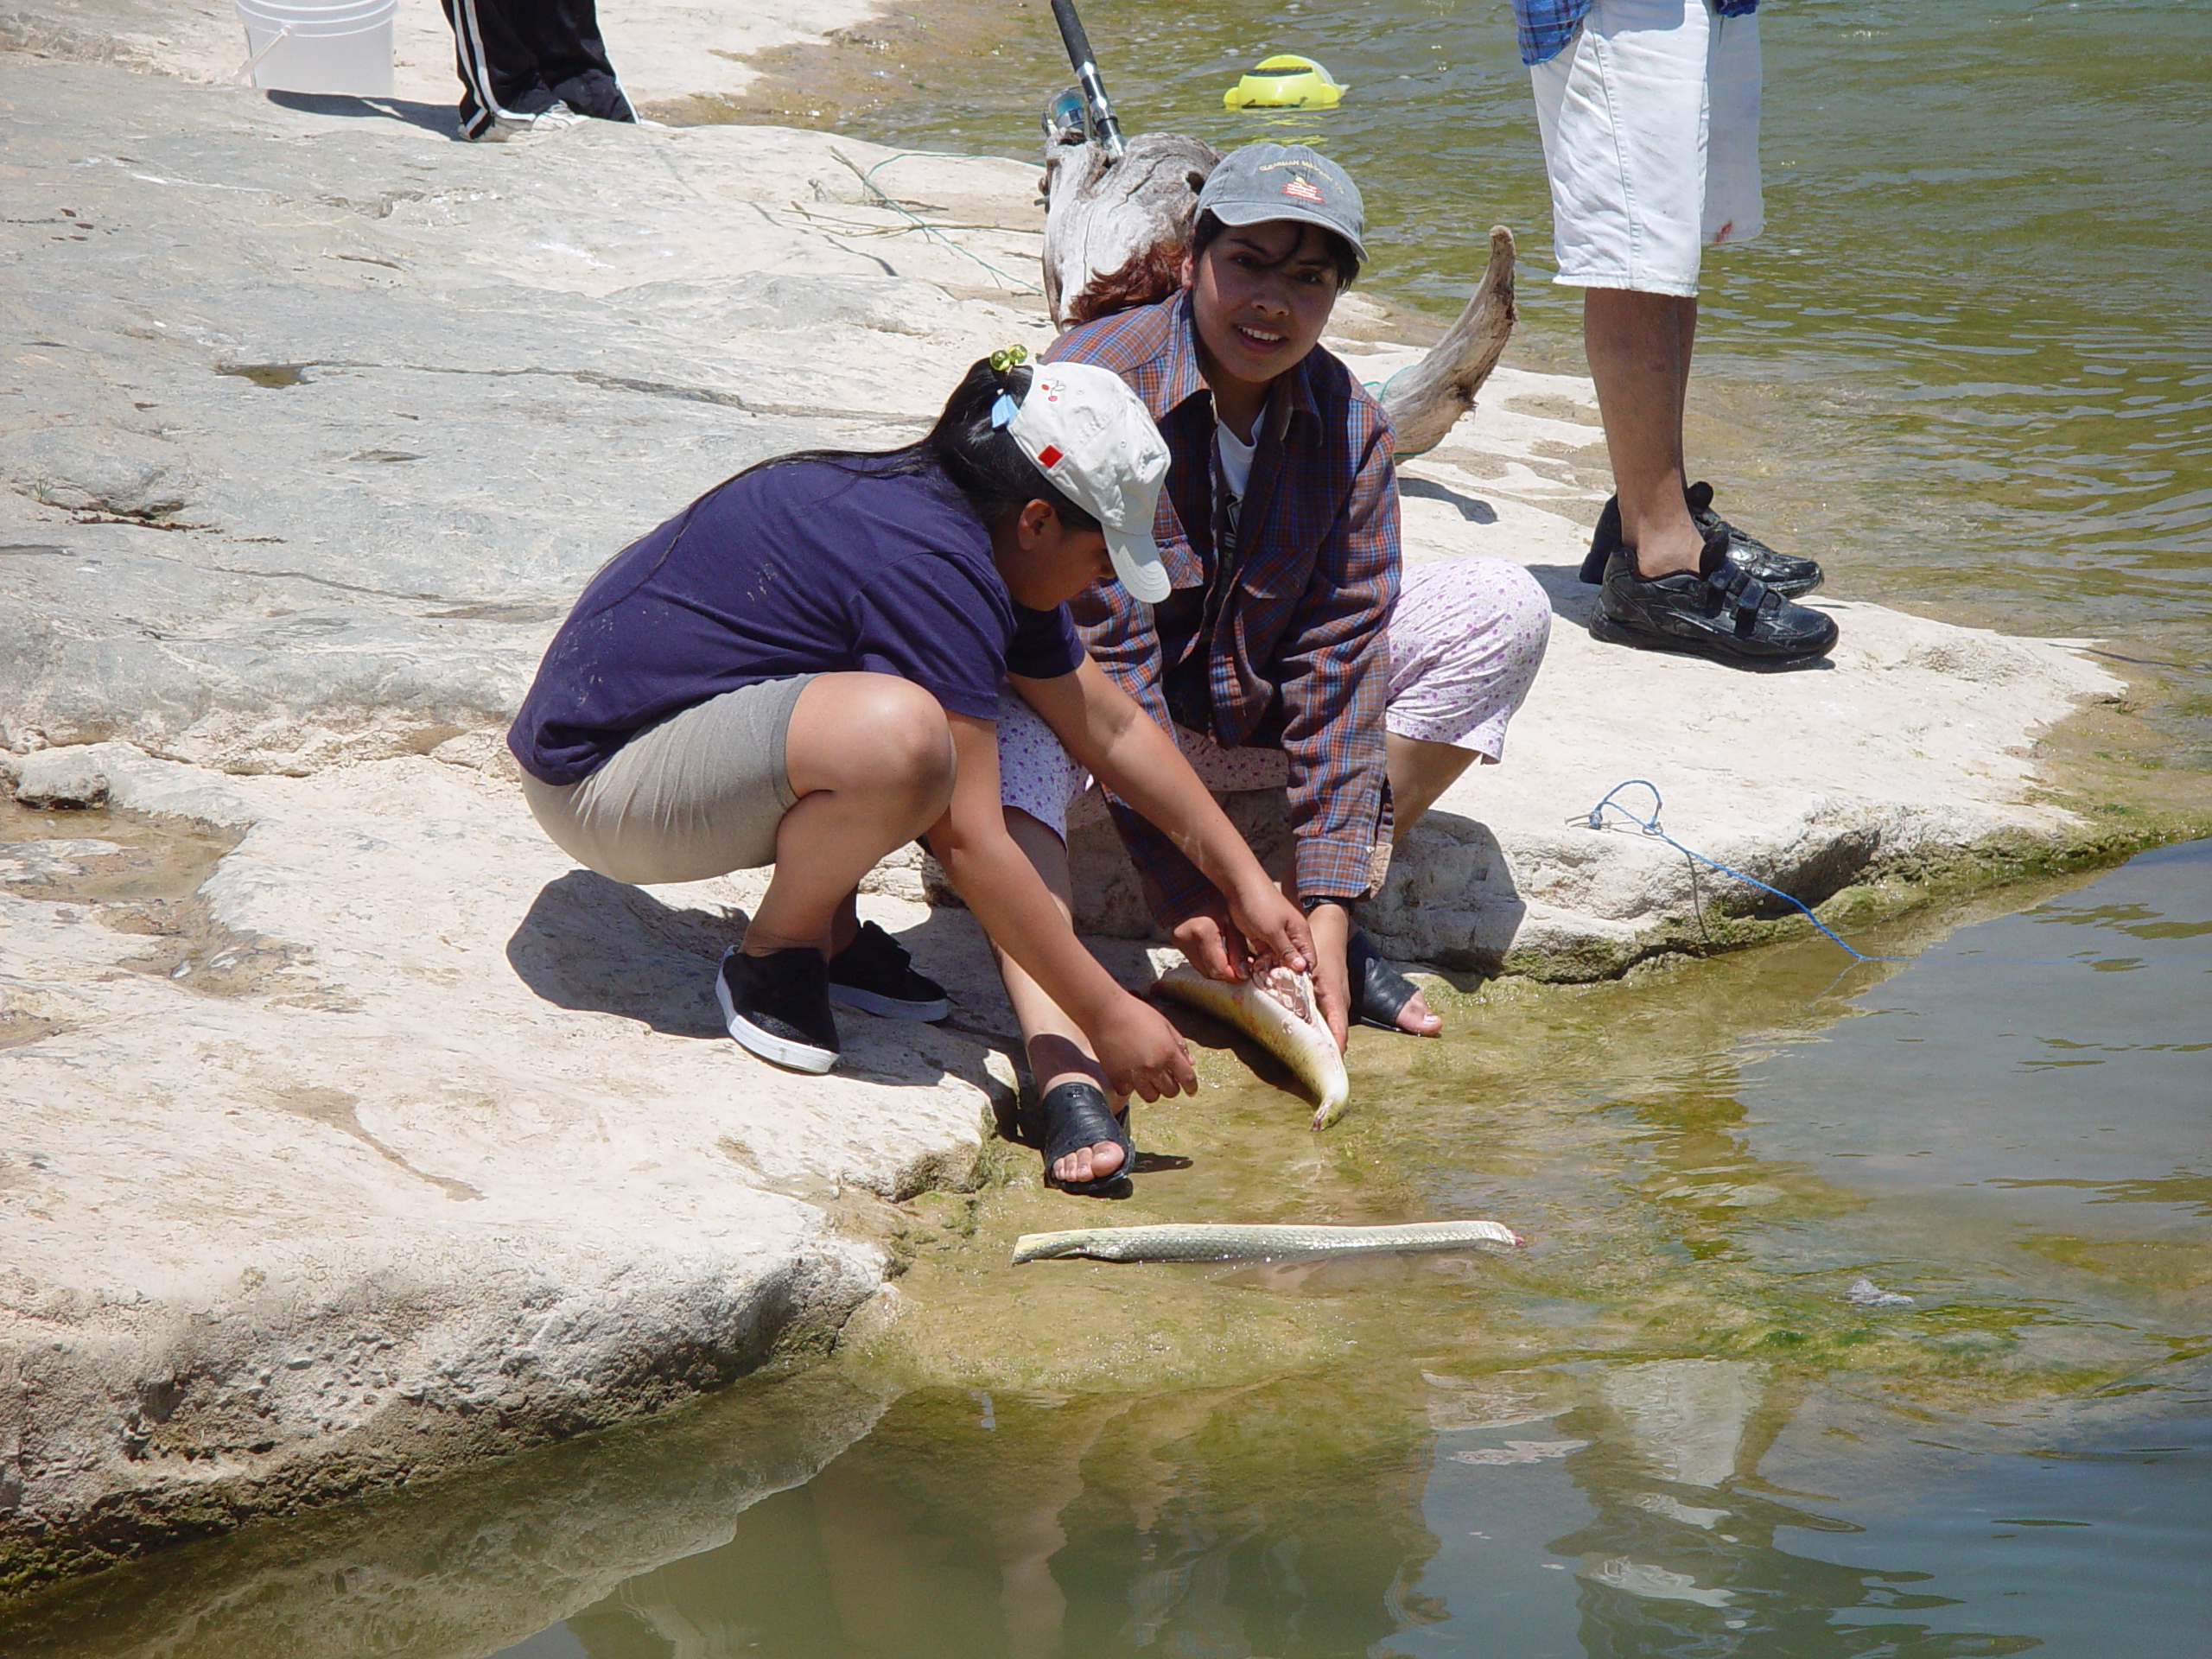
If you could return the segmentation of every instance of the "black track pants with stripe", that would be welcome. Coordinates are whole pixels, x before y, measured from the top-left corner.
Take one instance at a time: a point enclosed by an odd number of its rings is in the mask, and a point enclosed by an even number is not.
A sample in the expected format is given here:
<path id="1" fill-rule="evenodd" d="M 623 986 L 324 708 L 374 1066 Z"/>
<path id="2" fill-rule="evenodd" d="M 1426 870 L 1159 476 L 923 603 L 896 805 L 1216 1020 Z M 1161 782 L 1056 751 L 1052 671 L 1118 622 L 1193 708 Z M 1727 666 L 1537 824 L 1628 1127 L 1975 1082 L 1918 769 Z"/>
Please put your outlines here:
<path id="1" fill-rule="evenodd" d="M 457 66 L 463 89 L 459 105 L 463 136 L 478 138 L 499 114 L 537 114 L 560 100 L 582 115 L 617 121 L 635 121 L 635 114 L 615 77 L 601 37 L 594 0 L 442 0 L 455 36 Z"/>

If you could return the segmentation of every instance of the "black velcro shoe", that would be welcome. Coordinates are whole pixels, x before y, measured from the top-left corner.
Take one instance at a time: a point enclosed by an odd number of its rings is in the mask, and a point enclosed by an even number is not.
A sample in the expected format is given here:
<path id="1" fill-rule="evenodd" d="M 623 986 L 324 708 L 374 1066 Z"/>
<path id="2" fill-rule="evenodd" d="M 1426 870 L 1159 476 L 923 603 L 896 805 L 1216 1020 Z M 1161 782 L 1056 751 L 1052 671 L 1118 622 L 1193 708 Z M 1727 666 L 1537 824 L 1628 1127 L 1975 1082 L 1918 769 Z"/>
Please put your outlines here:
<path id="1" fill-rule="evenodd" d="M 828 961 L 829 995 L 833 1001 L 881 1016 L 925 1021 L 947 1019 L 951 1009 L 944 987 L 912 969 L 911 956 L 895 939 L 874 922 L 865 922 L 852 943 Z"/>
<path id="2" fill-rule="evenodd" d="M 839 1039 L 830 1000 L 826 963 L 820 951 L 806 947 L 788 948 L 758 956 L 747 956 L 733 946 L 723 957 L 716 978 L 716 994 L 728 1033 L 745 1049 L 776 1065 L 817 1075 L 829 1071 L 840 1056 Z"/>
<path id="3" fill-rule="evenodd" d="M 1782 553 L 1719 518 L 1712 506 L 1713 488 L 1702 480 L 1687 487 L 1684 498 L 1693 522 L 1701 537 L 1709 540 L 1717 530 L 1728 537 L 1727 557 L 1770 591 L 1790 600 L 1819 589 L 1825 577 L 1817 562 Z M 1580 569 L 1580 581 L 1590 585 L 1601 584 L 1611 556 L 1621 549 L 1621 519 L 1617 495 L 1607 499 L 1593 533 L 1590 550 Z"/>
<path id="4" fill-rule="evenodd" d="M 1709 538 L 1717 528 L 1729 537 L 1728 558 L 1770 590 L 1788 599 L 1796 599 L 1818 589 L 1825 580 L 1821 566 L 1813 560 L 1783 554 L 1719 517 L 1712 505 L 1714 491 L 1710 483 L 1700 480 L 1688 486 L 1684 495 L 1694 523 L 1701 535 Z"/>
<path id="5" fill-rule="evenodd" d="M 1783 597 L 1728 558 L 1726 534 L 1717 530 L 1707 537 L 1700 573 L 1681 572 L 1649 579 L 1640 576 L 1632 550 L 1618 549 L 1607 562 L 1597 612 L 1589 628 L 1595 639 L 1645 648 L 1700 654 L 1735 666 L 1772 667 L 1817 659 L 1834 647 L 1839 631 L 1832 618 Z"/>

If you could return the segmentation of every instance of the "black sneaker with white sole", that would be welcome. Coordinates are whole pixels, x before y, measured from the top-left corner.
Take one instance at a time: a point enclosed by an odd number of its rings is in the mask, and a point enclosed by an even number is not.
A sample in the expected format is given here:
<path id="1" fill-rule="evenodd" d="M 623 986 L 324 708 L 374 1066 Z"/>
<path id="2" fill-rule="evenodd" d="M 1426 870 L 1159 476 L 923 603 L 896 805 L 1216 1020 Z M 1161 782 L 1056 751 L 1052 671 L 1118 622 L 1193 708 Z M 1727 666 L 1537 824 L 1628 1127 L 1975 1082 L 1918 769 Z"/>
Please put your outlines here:
<path id="1" fill-rule="evenodd" d="M 817 1075 L 829 1071 L 840 1056 L 839 1039 L 830 1000 L 827 963 L 818 950 L 805 947 L 787 948 L 760 956 L 747 956 L 733 946 L 721 961 L 715 991 L 729 1035 L 747 1050 L 779 1065 Z"/>
<path id="2" fill-rule="evenodd" d="M 1705 539 L 1719 530 L 1728 536 L 1727 557 L 1769 590 L 1788 599 L 1796 599 L 1820 588 L 1825 575 L 1816 561 L 1782 553 L 1720 518 L 1713 507 L 1713 486 L 1702 480 L 1687 486 L 1684 498 L 1694 526 Z M 1607 499 L 1593 532 L 1590 550 L 1580 569 L 1580 581 L 1592 586 L 1602 582 L 1610 556 L 1621 548 L 1621 518 L 1617 495 Z"/>
<path id="3" fill-rule="evenodd" d="M 1839 633 L 1832 617 L 1782 597 L 1729 559 L 1725 533 L 1716 530 L 1707 537 L 1700 572 L 1677 572 L 1650 579 L 1641 576 L 1631 550 L 1621 548 L 1610 557 L 1590 633 L 1598 639 L 1645 648 L 1704 655 L 1736 666 L 1774 668 L 1817 659 L 1833 648 Z"/>
<path id="4" fill-rule="evenodd" d="M 944 987 L 912 969 L 910 954 L 884 930 L 873 922 L 866 922 L 852 943 L 828 961 L 829 995 L 836 1002 L 878 1015 L 922 1021 L 935 1021 L 948 1018 L 951 1007 Z"/>

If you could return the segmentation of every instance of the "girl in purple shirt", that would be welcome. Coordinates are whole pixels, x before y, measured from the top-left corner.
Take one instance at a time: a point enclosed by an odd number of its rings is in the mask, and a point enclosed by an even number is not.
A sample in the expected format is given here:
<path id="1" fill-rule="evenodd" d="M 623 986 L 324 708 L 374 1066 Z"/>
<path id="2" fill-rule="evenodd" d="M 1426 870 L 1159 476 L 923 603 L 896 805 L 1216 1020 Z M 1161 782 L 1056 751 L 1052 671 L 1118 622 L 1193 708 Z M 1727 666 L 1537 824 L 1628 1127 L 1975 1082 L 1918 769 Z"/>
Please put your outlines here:
<path id="1" fill-rule="evenodd" d="M 1076 757 L 1184 848 L 1225 894 L 1252 946 L 1310 963 L 1312 937 L 1162 731 L 1086 657 L 1065 609 L 1070 597 L 1111 574 L 1141 594 L 1165 587 L 1150 530 L 1166 453 L 1143 406 L 1110 372 L 1084 365 L 1021 367 L 1003 353 L 972 366 L 923 441 L 883 454 L 818 452 L 780 458 L 741 473 L 623 551 L 593 579 L 552 643 L 509 735 L 532 811 L 554 842 L 591 869 L 627 883 L 688 881 L 772 862 L 770 888 L 717 972 L 716 994 L 733 1038 L 772 1062 L 819 1073 L 838 1058 L 832 998 L 878 1013 L 941 1019 L 944 996 L 880 930 L 857 922 L 856 884 L 882 856 L 922 836 L 1000 951 L 1050 991 L 1091 1039 L 1110 1088 L 1151 1100 L 1196 1089 L 1187 1052 L 1166 1019 L 1119 986 L 1074 937 L 1066 910 L 1007 833 L 1001 807 L 995 721 L 1001 682 L 1012 684 Z M 1124 1122 L 1096 1090 L 1056 1092 L 1043 1124 L 1048 1171 L 1076 1191 L 1098 1190 L 1126 1175 L 1131 1148 Z"/>

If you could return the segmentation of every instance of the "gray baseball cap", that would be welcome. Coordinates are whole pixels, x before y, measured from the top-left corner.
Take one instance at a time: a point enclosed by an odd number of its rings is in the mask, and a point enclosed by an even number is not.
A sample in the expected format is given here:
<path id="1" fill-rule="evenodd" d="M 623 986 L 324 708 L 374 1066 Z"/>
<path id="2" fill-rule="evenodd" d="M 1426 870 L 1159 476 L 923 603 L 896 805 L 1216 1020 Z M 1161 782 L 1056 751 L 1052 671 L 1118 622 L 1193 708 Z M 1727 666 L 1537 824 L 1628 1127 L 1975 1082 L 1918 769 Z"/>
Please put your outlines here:
<path id="1" fill-rule="evenodd" d="M 1363 206 L 1357 188 L 1340 167 L 1306 146 L 1261 143 L 1238 149 L 1217 163 L 1198 196 L 1198 212 L 1211 212 L 1224 224 L 1239 226 L 1287 219 L 1309 223 L 1343 236 L 1363 261 Z"/>

